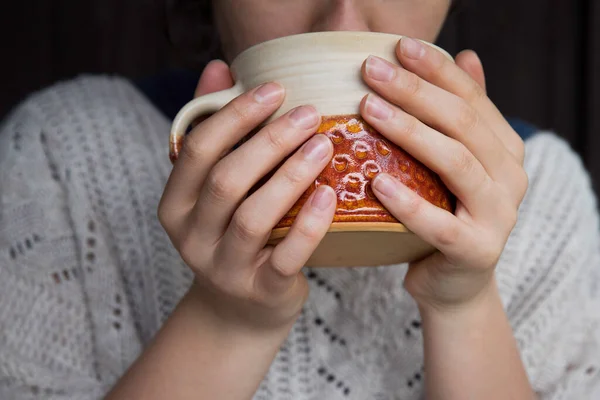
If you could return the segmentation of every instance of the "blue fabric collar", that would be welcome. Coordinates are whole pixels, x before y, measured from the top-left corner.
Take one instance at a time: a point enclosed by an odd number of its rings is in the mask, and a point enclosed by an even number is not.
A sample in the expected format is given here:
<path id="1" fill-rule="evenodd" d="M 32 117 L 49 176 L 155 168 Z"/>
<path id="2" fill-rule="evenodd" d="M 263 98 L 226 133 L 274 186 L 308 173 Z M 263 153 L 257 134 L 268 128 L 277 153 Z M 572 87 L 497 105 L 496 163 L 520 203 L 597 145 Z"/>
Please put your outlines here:
<path id="1" fill-rule="evenodd" d="M 539 130 L 536 126 L 520 119 L 516 118 L 507 118 L 507 120 L 515 131 L 519 134 L 521 138 L 525 141 L 534 136 Z"/>

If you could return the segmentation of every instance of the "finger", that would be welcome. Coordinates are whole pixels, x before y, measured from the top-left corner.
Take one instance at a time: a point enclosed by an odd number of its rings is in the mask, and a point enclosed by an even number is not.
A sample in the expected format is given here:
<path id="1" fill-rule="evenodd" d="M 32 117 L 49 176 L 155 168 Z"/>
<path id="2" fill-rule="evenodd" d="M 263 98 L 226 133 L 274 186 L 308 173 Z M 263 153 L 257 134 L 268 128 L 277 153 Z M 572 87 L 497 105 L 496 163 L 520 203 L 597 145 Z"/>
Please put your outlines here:
<path id="1" fill-rule="evenodd" d="M 461 98 L 434 85 L 422 79 L 415 74 L 379 58 L 370 56 L 363 66 L 366 81 L 375 90 L 392 103 L 398 106 L 424 123 L 465 145 L 470 152 L 480 161 L 490 176 L 495 180 L 508 185 L 515 178 L 509 173 L 518 167 L 516 160 L 511 156 L 504 145 L 489 127 L 477 111 Z"/>
<path id="2" fill-rule="evenodd" d="M 181 155 L 175 164 L 166 186 L 161 204 L 162 210 L 173 210 L 181 216 L 187 214 L 195 204 L 200 190 L 209 171 L 220 158 L 240 140 L 272 114 L 281 104 L 284 92 L 283 87 L 275 83 L 268 83 L 238 97 L 228 104 L 221 110 L 194 128 L 186 137 Z"/>
<path id="3" fill-rule="evenodd" d="M 336 196 L 334 190 L 328 186 L 320 186 L 309 198 L 299 213 L 286 237 L 274 248 L 268 261 L 260 267 L 257 276 L 260 286 L 271 291 L 280 292 L 288 290 L 294 283 L 299 272 L 309 259 L 327 232 L 333 220 L 336 203 Z"/>
<path id="4" fill-rule="evenodd" d="M 234 85 L 229 68 L 225 62 L 218 60 L 213 60 L 206 65 L 201 75 L 194 94 L 194 98 L 207 94 L 227 89 Z M 175 226 L 181 226 L 181 217 L 185 215 L 187 211 L 187 207 L 182 207 L 175 201 L 170 200 L 176 200 L 176 196 L 169 196 L 173 191 L 173 186 L 178 187 L 173 182 L 174 178 L 169 177 L 159 207 L 159 217 L 165 228 L 173 241 L 175 238 Z M 201 122 L 205 120 L 208 116 L 202 116 L 192 122 L 192 127 L 196 127 Z"/>
<path id="5" fill-rule="evenodd" d="M 446 186 L 465 206 L 469 212 L 475 216 L 489 219 L 489 214 L 493 204 L 497 201 L 495 196 L 493 182 L 478 159 L 461 143 L 436 131 L 423 123 L 413 116 L 392 105 L 375 95 L 369 94 L 361 103 L 361 112 L 366 121 L 379 132 L 420 161 L 434 172 L 438 174 Z"/>
<path id="6" fill-rule="evenodd" d="M 211 60 L 206 66 L 202 73 L 194 94 L 194 97 L 199 97 L 203 95 L 231 88 L 234 84 L 229 67 L 226 63 L 220 60 Z"/>
<path id="7" fill-rule="evenodd" d="M 385 173 L 381 173 L 372 180 L 372 187 L 375 194 L 385 207 L 404 225 L 418 236 L 445 254 L 456 254 L 456 243 L 460 243 L 468 231 L 468 225 L 444 209 L 435 206 L 424 199 L 396 179 Z"/>
<path id="8" fill-rule="evenodd" d="M 319 134 L 310 139 L 302 148 L 286 161 L 264 185 L 244 201 L 236 211 L 223 238 L 219 244 L 219 248 L 227 252 L 230 258 L 241 259 L 248 263 L 252 263 L 257 254 L 265 245 L 272 229 L 291 208 L 315 180 L 331 159 L 333 152 L 333 146 L 331 142 L 326 136 Z"/>
<path id="9" fill-rule="evenodd" d="M 218 163 L 209 174 L 204 185 L 201 190 L 195 207 L 189 220 L 194 224 L 202 227 L 203 239 L 214 243 L 222 237 L 236 209 L 251 188 L 262 178 L 274 169 L 287 156 L 313 135 L 319 125 L 320 117 L 313 106 L 302 106 L 291 111 L 263 128 L 249 140 Z"/>
<path id="10" fill-rule="evenodd" d="M 476 52 L 469 50 L 464 50 L 457 55 L 455 59 L 456 65 L 464 71 L 487 93 L 485 75 L 481 61 Z"/>
<path id="11" fill-rule="evenodd" d="M 408 38 L 402 38 L 396 52 L 399 60 L 403 67 L 430 83 L 451 93 L 463 99 L 475 109 L 481 113 L 489 123 L 490 126 L 496 127 L 494 131 L 506 147 L 517 160 L 522 163 L 524 152 L 523 143 L 519 136 L 510 126 L 504 117 L 490 99 L 486 96 L 484 86 L 478 84 L 464 71 L 440 52 L 430 46 L 426 46 L 418 41 Z"/>

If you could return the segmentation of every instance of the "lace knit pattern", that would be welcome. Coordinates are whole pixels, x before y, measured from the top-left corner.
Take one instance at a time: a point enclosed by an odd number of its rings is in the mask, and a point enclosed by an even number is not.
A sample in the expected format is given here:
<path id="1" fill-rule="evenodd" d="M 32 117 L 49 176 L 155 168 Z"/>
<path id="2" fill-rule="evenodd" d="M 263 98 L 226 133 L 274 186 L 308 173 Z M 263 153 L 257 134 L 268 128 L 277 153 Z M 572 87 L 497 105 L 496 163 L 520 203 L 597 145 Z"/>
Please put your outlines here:
<path id="1" fill-rule="evenodd" d="M 36 94 L 19 106 L 0 127 L 0 399 L 99 399 L 108 391 L 160 327 L 188 287 L 191 276 L 156 219 L 156 208 L 171 167 L 166 152 L 169 122 L 124 79 L 102 77 L 82 77 Z M 541 133 L 527 142 L 526 168 L 531 185 L 520 210 L 520 219 L 510 238 L 497 269 L 502 298 L 515 331 L 531 381 L 542 399 L 600 399 L 600 242 L 596 204 L 588 177 L 579 159 L 564 141 L 549 133 Z M 417 307 L 402 288 L 406 265 L 391 267 L 306 270 L 311 289 L 309 301 L 256 395 L 256 400 L 319 399 L 367 399 L 421 399 L 424 379 L 421 328 Z"/>

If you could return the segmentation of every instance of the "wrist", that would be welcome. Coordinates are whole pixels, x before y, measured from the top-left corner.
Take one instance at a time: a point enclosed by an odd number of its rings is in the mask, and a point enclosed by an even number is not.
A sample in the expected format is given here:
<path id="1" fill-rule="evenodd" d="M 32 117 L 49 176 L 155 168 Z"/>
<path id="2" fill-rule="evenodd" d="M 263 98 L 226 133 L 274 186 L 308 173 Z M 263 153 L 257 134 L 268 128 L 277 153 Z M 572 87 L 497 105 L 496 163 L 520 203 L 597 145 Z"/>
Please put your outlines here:
<path id="1" fill-rule="evenodd" d="M 194 282 L 180 303 L 180 307 L 187 310 L 186 314 L 197 321 L 205 332 L 208 326 L 213 335 L 219 340 L 235 342 L 241 341 L 245 342 L 257 340 L 283 342 L 289 333 L 295 322 L 295 318 L 287 323 L 280 325 L 264 325 L 257 323 L 253 323 L 247 314 L 247 310 L 238 310 L 234 308 L 228 308 L 226 299 L 217 298 L 203 287 Z"/>
<path id="2" fill-rule="evenodd" d="M 531 398 L 531 390 L 512 329 L 503 306 L 495 280 L 491 285 L 467 302 L 441 306 L 428 303 L 419 305 L 422 319 L 426 389 L 429 398 L 444 399 L 486 398 L 484 399 Z"/>
<path id="3" fill-rule="evenodd" d="M 203 301 L 202 293 L 192 287 L 179 303 L 170 317 L 157 333 L 152 342 L 106 398 L 115 399 L 193 399 L 202 398 L 227 400 L 252 398 L 268 370 L 288 333 L 285 329 L 260 331 L 249 329 L 233 320 L 223 318 L 214 312 L 213 308 Z"/>
<path id="4" fill-rule="evenodd" d="M 495 277 L 492 277 L 475 295 L 464 301 L 445 303 L 427 300 L 416 300 L 422 319 L 446 319 L 449 321 L 460 321 L 463 323 L 470 319 L 487 314 L 491 311 L 503 310 L 503 308 Z"/>

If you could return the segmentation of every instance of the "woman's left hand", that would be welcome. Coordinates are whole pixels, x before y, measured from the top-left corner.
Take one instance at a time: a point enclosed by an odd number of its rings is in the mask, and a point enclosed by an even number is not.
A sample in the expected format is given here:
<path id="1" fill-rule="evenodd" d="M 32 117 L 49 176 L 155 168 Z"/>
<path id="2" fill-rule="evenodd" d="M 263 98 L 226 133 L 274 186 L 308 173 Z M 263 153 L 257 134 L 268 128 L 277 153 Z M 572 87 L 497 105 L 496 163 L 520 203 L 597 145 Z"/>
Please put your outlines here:
<path id="1" fill-rule="evenodd" d="M 440 251 L 411 265 L 405 280 L 406 288 L 420 306 L 451 307 L 471 302 L 493 285 L 494 269 L 517 219 L 518 209 L 528 187 L 528 179 L 523 167 L 524 143 L 487 96 L 481 63 L 473 51 L 460 53 L 454 63 L 436 49 L 409 38 L 402 38 L 396 51 L 401 67 L 375 57 L 369 57 L 363 66 L 363 76 L 367 84 L 382 97 L 367 95 L 361 104 L 361 112 L 366 121 L 378 131 L 433 170 L 457 198 L 455 215 L 429 203 L 390 175 L 380 174 L 373 181 L 374 192 L 387 209 L 409 229 Z"/>

